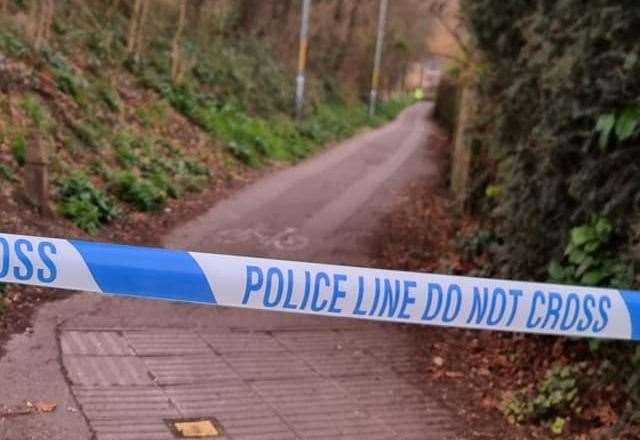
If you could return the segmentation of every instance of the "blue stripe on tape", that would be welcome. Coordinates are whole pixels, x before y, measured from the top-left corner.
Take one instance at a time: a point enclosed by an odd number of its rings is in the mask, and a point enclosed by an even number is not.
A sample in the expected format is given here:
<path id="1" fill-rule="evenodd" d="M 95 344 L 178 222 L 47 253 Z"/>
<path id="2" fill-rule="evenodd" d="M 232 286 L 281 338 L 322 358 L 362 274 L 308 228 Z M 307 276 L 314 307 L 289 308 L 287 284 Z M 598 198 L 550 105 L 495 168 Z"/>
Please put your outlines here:
<path id="1" fill-rule="evenodd" d="M 70 240 L 71 244 L 77 249 L 85 261 L 97 284 L 104 293 L 123 294 L 146 297 L 216 304 L 215 296 L 201 268 L 188 252 L 121 245 L 115 245 L 77 240 Z"/>
<path id="2" fill-rule="evenodd" d="M 620 290 L 620 292 L 626 305 L 628 309 L 632 328 L 632 333 L 631 338 L 635 340 L 640 340 L 640 292 L 636 291 Z"/>

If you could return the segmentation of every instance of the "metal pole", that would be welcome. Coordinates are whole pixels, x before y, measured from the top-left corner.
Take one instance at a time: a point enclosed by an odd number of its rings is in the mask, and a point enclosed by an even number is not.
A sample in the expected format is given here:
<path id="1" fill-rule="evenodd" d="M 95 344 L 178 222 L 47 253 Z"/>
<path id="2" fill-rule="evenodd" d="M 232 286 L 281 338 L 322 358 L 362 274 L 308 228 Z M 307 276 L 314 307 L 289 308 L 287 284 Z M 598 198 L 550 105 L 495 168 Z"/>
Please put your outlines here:
<path id="1" fill-rule="evenodd" d="M 372 116 L 375 112 L 378 90 L 378 86 L 380 74 L 380 69 L 382 54 L 385 27 L 388 5 L 388 0 L 380 0 L 377 34 L 375 54 L 371 85 L 371 89 L 369 103 L 369 114 Z"/>
<path id="2" fill-rule="evenodd" d="M 300 41 L 298 59 L 298 65 L 296 81 L 296 114 L 299 118 L 303 116 L 304 100 L 305 76 L 305 69 L 308 44 L 308 40 L 309 18 L 311 6 L 311 0 L 303 0 L 302 9 L 300 33 Z"/>

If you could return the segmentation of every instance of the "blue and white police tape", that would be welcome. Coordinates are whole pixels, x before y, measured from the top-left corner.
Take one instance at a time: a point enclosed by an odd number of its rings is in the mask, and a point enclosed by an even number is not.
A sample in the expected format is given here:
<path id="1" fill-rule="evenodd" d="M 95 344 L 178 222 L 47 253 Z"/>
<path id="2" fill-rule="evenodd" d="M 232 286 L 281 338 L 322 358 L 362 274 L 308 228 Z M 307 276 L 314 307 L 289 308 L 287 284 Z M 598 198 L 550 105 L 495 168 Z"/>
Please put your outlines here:
<path id="1" fill-rule="evenodd" d="M 591 337 L 640 340 L 640 292 L 610 289 L 407 272 L 192 252 L 71 240 L 4 234 L 0 234 L 0 282 L 15 283 L 137 297 L 254 309 L 454 327 Z"/>

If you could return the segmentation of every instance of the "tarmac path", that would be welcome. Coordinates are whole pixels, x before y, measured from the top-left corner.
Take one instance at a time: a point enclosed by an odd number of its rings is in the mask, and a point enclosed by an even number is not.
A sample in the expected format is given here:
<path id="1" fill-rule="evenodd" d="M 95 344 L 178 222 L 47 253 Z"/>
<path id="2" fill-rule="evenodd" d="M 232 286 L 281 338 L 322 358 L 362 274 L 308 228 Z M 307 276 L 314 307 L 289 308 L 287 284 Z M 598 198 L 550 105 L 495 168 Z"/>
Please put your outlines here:
<path id="1" fill-rule="evenodd" d="M 392 440 L 459 438 L 454 434 L 455 417 L 436 398 L 425 393 L 423 369 L 431 357 L 415 348 L 412 337 L 394 325 L 340 319 L 79 294 L 58 302 L 44 305 L 36 315 L 33 332 L 15 336 L 7 346 L 8 353 L 0 362 L 0 405 L 15 405 L 30 401 L 51 401 L 58 405 L 55 412 L 0 419 L 0 440 L 169 440 L 175 438 L 168 426 L 172 420 L 213 418 L 221 439 L 242 440 L 333 439 Z M 381 218 L 392 210 L 397 197 L 412 180 L 438 178 L 433 138 L 438 133 L 428 119 L 431 105 L 423 102 L 404 111 L 395 121 L 357 136 L 296 165 L 268 176 L 213 207 L 209 212 L 173 231 L 165 240 L 166 246 L 192 250 L 354 265 L 367 265 L 372 234 Z"/>

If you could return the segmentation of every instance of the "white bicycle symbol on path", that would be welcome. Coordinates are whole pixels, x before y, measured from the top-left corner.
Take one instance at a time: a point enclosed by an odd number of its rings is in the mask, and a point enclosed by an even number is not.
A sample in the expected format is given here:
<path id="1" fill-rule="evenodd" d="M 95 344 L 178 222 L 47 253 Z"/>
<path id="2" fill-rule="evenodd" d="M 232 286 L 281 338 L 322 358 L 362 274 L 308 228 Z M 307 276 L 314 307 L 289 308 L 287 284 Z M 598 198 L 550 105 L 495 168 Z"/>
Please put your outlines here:
<path id="1" fill-rule="evenodd" d="M 219 231 L 216 235 L 218 241 L 222 244 L 233 244 L 251 242 L 256 242 L 265 247 L 271 247 L 280 250 L 299 250 L 305 248 L 309 242 L 309 239 L 298 233 L 297 228 L 291 227 L 287 227 L 283 230 L 279 231 L 263 226 L 245 229 L 238 228 Z"/>

